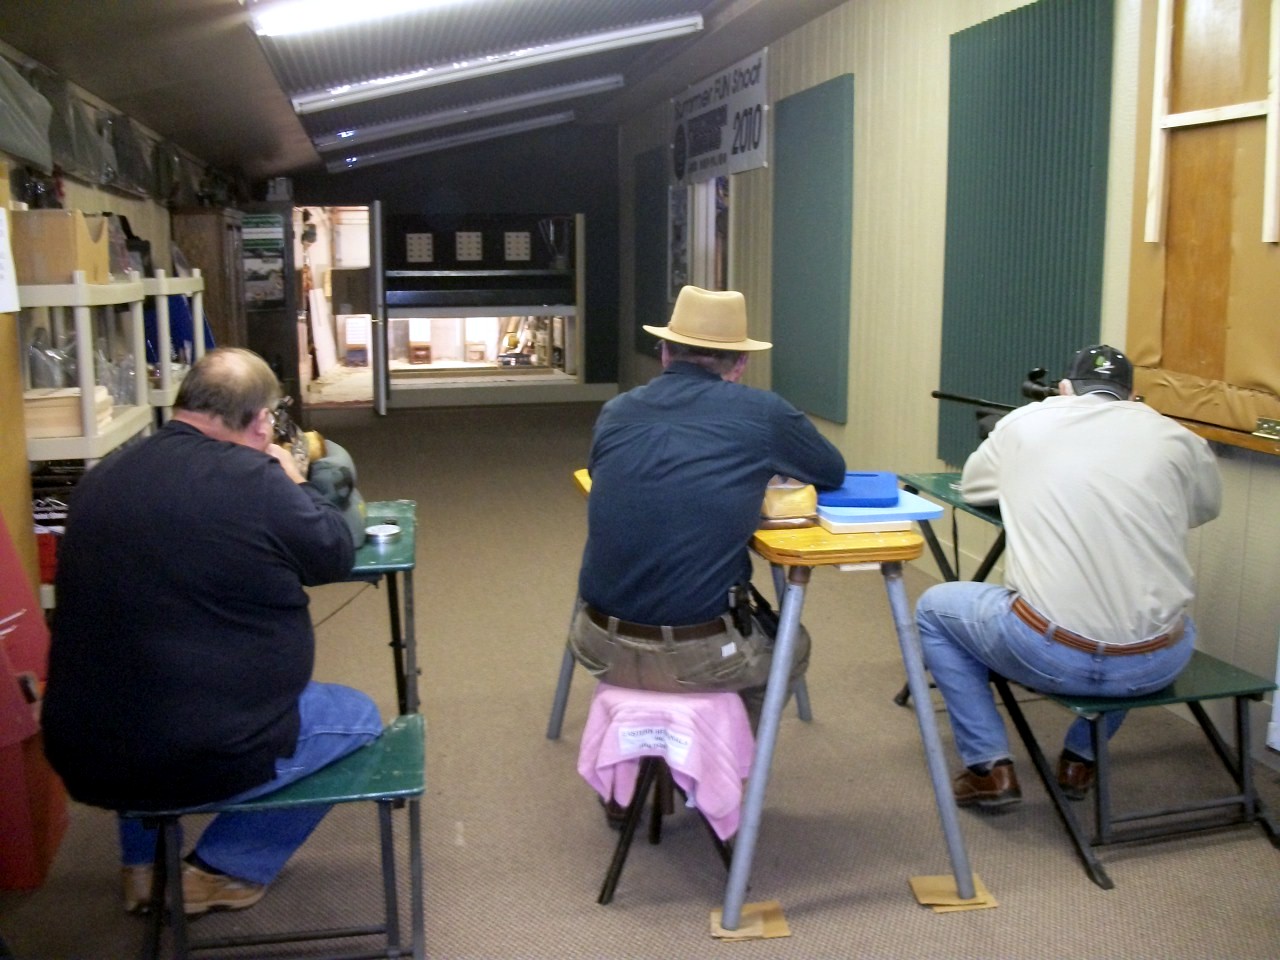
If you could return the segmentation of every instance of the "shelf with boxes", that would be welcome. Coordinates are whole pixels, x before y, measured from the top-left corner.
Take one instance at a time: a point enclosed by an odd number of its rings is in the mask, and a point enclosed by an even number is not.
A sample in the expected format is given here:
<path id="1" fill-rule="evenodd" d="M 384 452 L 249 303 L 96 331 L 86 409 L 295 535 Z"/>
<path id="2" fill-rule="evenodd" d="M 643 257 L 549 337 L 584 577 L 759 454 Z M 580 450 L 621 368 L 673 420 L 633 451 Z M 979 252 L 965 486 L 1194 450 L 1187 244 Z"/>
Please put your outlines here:
<path id="1" fill-rule="evenodd" d="M 203 355 L 205 348 L 204 279 L 197 268 L 190 277 L 168 277 L 164 271 L 157 270 L 154 277 L 145 278 L 142 282 L 145 295 L 150 298 L 154 319 L 154 333 L 148 358 L 155 371 L 150 377 L 149 401 L 160 413 L 162 419 L 168 419 L 181 379 L 190 364 Z M 181 306 L 189 315 L 189 322 L 180 323 L 181 330 L 175 330 L 172 323 L 174 306 Z"/>
<path id="2" fill-rule="evenodd" d="M 79 459 L 96 461 L 132 437 L 147 430 L 154 422 L 147 378 L 143 308 L 146 294 L 142 281 L 135 278 L 125 282 L 89 283 L 84 270 L 75 270 L 70 283 L 19 284 L 18 291 L 20 308 L 19 325 L 25 347 L 24 406 L 28 461 Z M 113 383 L 109 386 L 98 382 L 108 377 L 108 365 Z"/>

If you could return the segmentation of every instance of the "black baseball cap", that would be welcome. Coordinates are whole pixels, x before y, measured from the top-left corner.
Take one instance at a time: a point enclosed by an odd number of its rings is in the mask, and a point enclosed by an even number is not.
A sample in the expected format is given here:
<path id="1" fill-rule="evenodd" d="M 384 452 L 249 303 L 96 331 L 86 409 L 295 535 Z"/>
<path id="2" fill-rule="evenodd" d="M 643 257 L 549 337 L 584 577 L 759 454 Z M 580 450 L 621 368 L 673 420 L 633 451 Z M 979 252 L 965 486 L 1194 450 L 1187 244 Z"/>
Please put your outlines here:
<path id="1" fill-rule="evenodd" d="M 1106 392 L 1122 400 L 1129 399 L 1133 389 L 1133 370 L 1131 362 L 1122 352 L 1108 345 L 1102 344 L 1083 348 L 1075 354 L 1064 377 L 1070 381 L 1077 395 L 1092 392 Z"/>

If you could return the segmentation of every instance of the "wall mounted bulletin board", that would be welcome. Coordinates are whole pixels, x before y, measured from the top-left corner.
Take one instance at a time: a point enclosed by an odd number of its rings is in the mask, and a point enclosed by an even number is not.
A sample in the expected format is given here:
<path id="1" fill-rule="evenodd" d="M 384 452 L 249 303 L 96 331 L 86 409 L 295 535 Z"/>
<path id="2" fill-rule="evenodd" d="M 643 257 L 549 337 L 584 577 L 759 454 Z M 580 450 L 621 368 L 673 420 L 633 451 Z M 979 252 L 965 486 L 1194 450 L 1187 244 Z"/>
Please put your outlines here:
<path id="1" fill-rule="evenodd" d="M 941 391 L 1015 405 L 1026 402 L 1020 387 L 1030 370 L 1044 366 L 1055 383 L 1073 352 L 1099 338 L 1105 239 L 1114 12 L 1109 1 L 1041 0 L 951 35 Z M 961 465 L 979 441 L 971 405 L 940 401 L 938 455 L 946 463 Z"/>
<path id="2" fill-rule="evenodd" d="M 841 424 L 847 421 L 849 331 L 851 320 L 854 75 L 845 74 L 778 101 L 773 110 L 774 142 L 772 325 L 772 389 L 806 412 Z"/>
<path id="3" fill-rule="evenodd" d="M 634 235 L 634 341 L 636 352 L 651 353 L 656 339 L 641 328 L 645 324 L 663 327 L 669 320 L 668 277 L 668 148 L 656 147 L 635 157 L 634 179 L 635 210 Z"/>
<path id="4" fill-rule="evenodd" d="M 1177 418 L 1210 440 L 1280 455 L 1280 219 L 1280 90 L 1268 88 L 1268 62 L 1280 59 L 1280 4 L 1272 0 L 1143 0 L 1134 222 L 1131 255 L 1128 350 L 1135 364 L 1135 387 L 1154 408 Z"/>

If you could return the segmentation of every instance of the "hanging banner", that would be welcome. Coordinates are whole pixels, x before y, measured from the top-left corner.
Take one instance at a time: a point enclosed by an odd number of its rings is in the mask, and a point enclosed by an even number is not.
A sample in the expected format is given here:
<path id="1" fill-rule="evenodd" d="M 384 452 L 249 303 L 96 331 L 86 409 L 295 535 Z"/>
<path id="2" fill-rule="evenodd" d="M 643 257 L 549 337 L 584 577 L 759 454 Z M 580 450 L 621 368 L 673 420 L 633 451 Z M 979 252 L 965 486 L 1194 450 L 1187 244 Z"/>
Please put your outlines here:
<path id="1" fill-rule="evenodd" d="M 767 162 L 767 48 L 692 86 L 673 100 L 673 123 L 671 143 L 674 182 L 680 185 L 696 183 L 715 177 L 764 166 Z"/>
<path id="2" fill-rule="evenodd" d="M 285 305 L 284 272 L 284 258 L 286 237 L 283 215 L 274 213 L 244 215 L 242 222 L 242 246 L 246 305 L 249 310 L 280 307 Z"/>

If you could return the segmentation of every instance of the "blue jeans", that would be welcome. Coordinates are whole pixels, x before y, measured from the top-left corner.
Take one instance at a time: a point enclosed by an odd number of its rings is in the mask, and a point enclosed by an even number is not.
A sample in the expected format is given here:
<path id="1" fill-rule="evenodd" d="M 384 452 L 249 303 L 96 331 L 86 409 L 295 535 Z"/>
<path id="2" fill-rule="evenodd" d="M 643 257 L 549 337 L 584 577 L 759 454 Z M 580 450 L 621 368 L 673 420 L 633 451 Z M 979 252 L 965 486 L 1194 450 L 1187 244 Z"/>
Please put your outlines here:
<path id="1" fill-rule="evenodd" d="M 246 800 L 273 792 L 333 762 L 377 738 L 383 727 L 377 706 L 366 694 L 345 686 L 312 682 L 305 687 L 299 700 L 301 722 L 296 750 L 291 757 L 276 760 L 276 778 L 221 802 Z M 234 877 L 262 885 L 272 881 L 329 810 L 328 804 L 258 812 L 220 813 L 206 826 L 194 850 L 205 864 Z M 140 820 L 118 818 L 123 865 L 148 865 L 155 860 L 156 830 L 144 828 Z"/>
<path id="2" fill-rule="evenodd" d="M 977 582 L 942 583 L 927 590 L 917 603 L 916 614 L 925 663 L 944 699 L 958 753 L 965 766 L 987 764 L 1010 757 L 1007 735 L 988 678 L 989 670 L 1040 692 L 1108 697 L 1139 695 L 1168 686 L 1186 665 L 1193 653 L 1196 631 L 1190 616 L 1184 618 L 1184 632 L 1176 644 L 1148 653 L 1121 656 L 1097 654 L 1065 646 L 1034 630 L 1011 611 L 1014 594 L 1005 587 Z M 1069 728 L 1064 747 L 1086 759 L 1094 758 L 1088 722 L 1080 717 Z M 1119 711 L 1106 714 L 1105 733 L 1109 738 L 1123 722 L 1124 713 Z"/>

